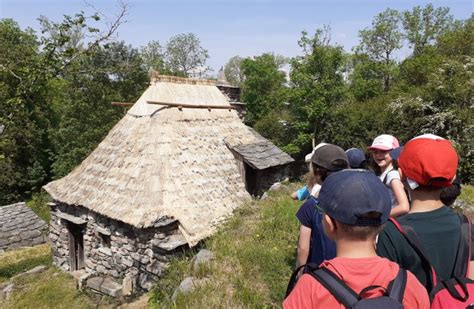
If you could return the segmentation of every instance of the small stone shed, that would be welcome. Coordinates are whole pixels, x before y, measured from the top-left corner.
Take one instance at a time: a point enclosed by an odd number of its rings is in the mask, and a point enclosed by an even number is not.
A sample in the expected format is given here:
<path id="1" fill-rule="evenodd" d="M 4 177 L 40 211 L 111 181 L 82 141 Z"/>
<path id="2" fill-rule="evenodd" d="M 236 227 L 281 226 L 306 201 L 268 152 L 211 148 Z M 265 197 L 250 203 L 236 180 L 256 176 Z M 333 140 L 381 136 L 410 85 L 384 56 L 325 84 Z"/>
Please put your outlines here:
<path id="1" fill-rule="evenodd" d="M 50 234 L 54 263 L 68 272 L 80 270 L 93 275 L 107 275 L 126 285 L 133 284 L 133 290 L 148 290 L 164 271 L 171 256 L 183 248 L 191 247 L 214 233 L 219 225 L 232 214 L 234 209 L 251 198 L 245 183 L 251 178 L 244 168 L 260 170 L 279 167 L 284 168 L 292 159 L 276 151 L 276 147 L 243 124 L 235 111 L 213 81 L 197 80 L 155 75 L 149 87 L 92 153 L 68 175 L 45 186 L 45 190 L 52 196 Z M 274 181 L 286 177 L 282 172 L 278 177 L 272 176 Z"/>
<path id="2" fill-rule="evenodd" d="M 47 242 L 48 237 L 48 227 L 47 223 L 37 216 L 25 203 L 23 202 L 0 207 L 0 252 L 21 247 L 27 247 L 36 245 Z"/>

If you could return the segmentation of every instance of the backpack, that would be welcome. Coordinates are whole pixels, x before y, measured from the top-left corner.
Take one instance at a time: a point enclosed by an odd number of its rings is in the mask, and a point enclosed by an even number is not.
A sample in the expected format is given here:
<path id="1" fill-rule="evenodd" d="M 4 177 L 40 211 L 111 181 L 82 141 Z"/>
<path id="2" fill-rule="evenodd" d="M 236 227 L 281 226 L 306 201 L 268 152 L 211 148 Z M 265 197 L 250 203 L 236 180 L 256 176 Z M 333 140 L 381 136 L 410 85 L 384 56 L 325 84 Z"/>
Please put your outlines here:
<path id="1" fill-rule="evenodd" d="M 296 276 L 303 266 L 303 273 L 309 274 L 318 281 L 342 304 L 347 308 L 382 308 L 386 309 L 395 308 L 403 308 L 403 299 L 407 278 L 407 271 L 401 268 L 396 276 L 389 284 L 387 288 L 376 285 L 369 286 L 365 288 L 358 294 L 348 286 L 330 270 L 326 268 L 320 268 L 314 264 L 307 264 L 299 267 L 294 271 L 287 289 L 285 298 L 289 295 L 296 284 Z M 380 288 L 385 291 L 382 296 L 371 298 L 363 298 L 365 293 L 376 288 Z"/>
<path id="2" fill-rule="evenodd" d="M 469 218 L 464 215 L 459 215 L 461 222 L 461 237 L 456 256 L 455 266 L 453 271 L 452 278 L 442 281 L 438 277 L 434 268 L 430 262 L 421 243 L 419 238 L 413 229 L 409 226 L 400 225 L 394 218 L 390 218 L 391 221 L 404 237 L 419 256 L 425 269 L 429 270 L 430 278 L 433 287 L 431 291 L 428 291 L 430 296 L 431 308 L 466 308 L 474 304 L 474 281 L 468 278 L 469 272 L 469 268 L 471 257 L 471 223 Z"/>

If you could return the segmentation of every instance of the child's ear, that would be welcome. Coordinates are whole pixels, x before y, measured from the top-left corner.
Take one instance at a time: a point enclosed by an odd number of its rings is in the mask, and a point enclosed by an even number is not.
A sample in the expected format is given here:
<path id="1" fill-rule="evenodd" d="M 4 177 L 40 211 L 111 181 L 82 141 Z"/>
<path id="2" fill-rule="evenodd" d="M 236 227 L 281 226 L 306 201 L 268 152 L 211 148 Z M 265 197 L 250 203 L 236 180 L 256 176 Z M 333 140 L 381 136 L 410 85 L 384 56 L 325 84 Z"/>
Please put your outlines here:
<path id="1" fill-rule="evenodd" d="M 333 233 L 334 233 L 337 228 L 335 222 L 331 217 L 326 214 L 324 214 L 324 222 L 327 228 L 327 232 L 332 234 Z"/>

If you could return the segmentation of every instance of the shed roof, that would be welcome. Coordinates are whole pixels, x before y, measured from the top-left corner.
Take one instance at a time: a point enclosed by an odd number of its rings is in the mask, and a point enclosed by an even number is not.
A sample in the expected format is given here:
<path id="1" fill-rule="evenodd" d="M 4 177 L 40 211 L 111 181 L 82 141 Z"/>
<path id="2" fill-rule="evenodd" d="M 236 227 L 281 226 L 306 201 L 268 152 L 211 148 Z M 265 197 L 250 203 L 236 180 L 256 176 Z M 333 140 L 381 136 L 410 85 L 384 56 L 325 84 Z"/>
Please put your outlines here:
<path id="1" fill-rule="evenodd" d="M 251 128 L 247 128 L 257 137 L 257 142 L 237 145 L 231 148 L 242 156 L 244 161 L 249 164 L 252 168 L 256 169 L 261 170 L 268 168 L 287 164 L 292 162 L 295 160 L 293 158 L 284 152 L 272 143 L 264 138 Z"/>

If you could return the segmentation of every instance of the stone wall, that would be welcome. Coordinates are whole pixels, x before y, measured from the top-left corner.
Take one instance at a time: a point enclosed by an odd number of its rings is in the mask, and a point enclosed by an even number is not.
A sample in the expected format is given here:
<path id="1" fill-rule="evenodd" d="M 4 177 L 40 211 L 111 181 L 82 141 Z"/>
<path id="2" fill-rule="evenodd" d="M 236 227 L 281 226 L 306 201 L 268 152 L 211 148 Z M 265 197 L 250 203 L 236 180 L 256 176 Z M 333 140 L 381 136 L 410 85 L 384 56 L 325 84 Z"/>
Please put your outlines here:
<path id="1" fill-rule="evenodd" d="M 261 195 L 271 187 L 274 183 L 283 181 L 288 178 L 289 172 L 289 165 L 279 166 L 269 168 L 262 170 L 257 171 L 257 195 Z"/>
<path id="2" fill-rule="evenodd" d="M 53 253 L 53 262 L 66 271 L 70 271 L 68 220 L 64 218 L 66 214 L 84 221 L 84 260 L 86 272 L 96 274 L 104 274 L 120 280 L 125 278 L 132 281 L 135 290 L 149 290 L 153 284 L 163 273 L 172 255 L 179 251 L 182 247 L 188 244 L 178 229 L 177 222 L 173 220 L 165 220 L 160 224 L 156 224 L 154 228 L 139 229 L 121 222 L 107 218 L 82 207 L 59 204 L 52 207 L 52 216 L 50 234 Z"/>
<path id="3" fill-rule="evenodd" d="M 47 239 L 47 233 L 48 227 L 47 223 L 40 218 L 24 203 L 17 203 L 15 204 L 0 207 L 0 251 L 4 251 L 21 247 L 26 247 L 45 243 Z"/>

